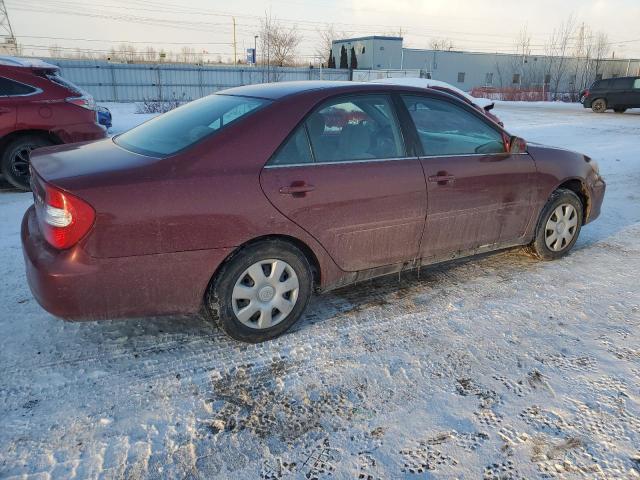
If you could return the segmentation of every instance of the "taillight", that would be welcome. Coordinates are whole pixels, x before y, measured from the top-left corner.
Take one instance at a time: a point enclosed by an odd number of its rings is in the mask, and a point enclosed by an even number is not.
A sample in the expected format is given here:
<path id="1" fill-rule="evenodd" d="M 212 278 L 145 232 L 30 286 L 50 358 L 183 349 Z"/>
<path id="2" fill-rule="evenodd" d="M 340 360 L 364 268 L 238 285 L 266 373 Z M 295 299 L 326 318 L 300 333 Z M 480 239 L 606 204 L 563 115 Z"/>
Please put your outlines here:
<path id="1" fill-rule="evenodd" d="M 588 97 L 590 93 L 589 90 L 585 90 L 584 95 L 584 97 Z"/>
<path id="2" fill-rule="evenodd" d="M 88 96 L 71 97 L 65 98 L 66 102 L 70 103 L 83 108 L 90 110 L 96 110 L 96 105 L 93 97 L 86 95 Z"/>
<path id="3" fill-rule="evenodd" d="M 47 242 L 57 249 L 68 249 L 80 241 L 87 233 L 93 225 L 95 218 L 95 211 L 89 204 L 77 197 L 54 187 L 46 183 L 42 182 L 44 194 L 44 199 L 36 192 L 36 213 L 41 230 Z"/>

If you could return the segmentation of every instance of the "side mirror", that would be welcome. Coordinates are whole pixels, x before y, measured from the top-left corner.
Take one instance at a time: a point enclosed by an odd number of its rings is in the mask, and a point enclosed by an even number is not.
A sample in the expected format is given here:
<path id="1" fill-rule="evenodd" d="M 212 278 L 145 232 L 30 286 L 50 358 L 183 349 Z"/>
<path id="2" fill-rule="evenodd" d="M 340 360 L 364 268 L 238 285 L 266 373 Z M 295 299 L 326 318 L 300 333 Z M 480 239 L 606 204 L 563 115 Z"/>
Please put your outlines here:
<path id="1" fill-rule="evenodd" d="M 495 107 L 495 103 L 491 103 L 491 104 L 485 106 L 484 108 L 485 112 L 489 112 L 490 111 Z"/>
<path id="2" fill-rule="evenodd" d="M 509 153 L 515 154 L 526 153 L 527 151 L 527 144 L 525 140 L 521 138 L 516 136 L 511 136 L 509 142 Z"/>

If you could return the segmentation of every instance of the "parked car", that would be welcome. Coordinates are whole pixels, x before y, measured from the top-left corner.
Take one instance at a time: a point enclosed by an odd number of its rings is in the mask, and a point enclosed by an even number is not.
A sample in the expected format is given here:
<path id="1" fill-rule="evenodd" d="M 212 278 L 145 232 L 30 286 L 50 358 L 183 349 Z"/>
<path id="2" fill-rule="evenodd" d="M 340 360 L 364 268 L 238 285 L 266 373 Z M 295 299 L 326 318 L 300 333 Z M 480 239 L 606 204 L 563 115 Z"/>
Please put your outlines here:
<path id="1" fill-rule="evenodd" d="M 25 190 L 29 190 L 29 156 L 31 150 L 44 146 L 100 139 L 105 137 L 106 129 L 98 124 L 94 101 L 91 96 L 67 80 L 61 77 L 57 66 L 38 60 L 25 59 L 14 57 L 0 57 L 0 170 L 3 177 L 15 187 Z"/>
<path id="2" fill-rule="evenodd" d="M 501 126 L 504 127 L 503 123 L 496 115 L 491 112 L 495 107 L 495 103 L 491 100 L 484 98 L 477 98 L 450 84 L 442 81 L 422 78 L 415 78 L 401 77 L 399 78 L 389 78 L 374 80 L 373 82 L 377 83 L 392 84 L 406 86 L 412 86 L 420 88 L 429 88 L 446 92 L 457 97 L 473 106 Z"/>
<path id="3" fill-rule="evenodd" d="M 112 127 L 112 115 L 110 111 L 107 107 L 101 106 L 96 106 L 97 113 L 98 123 L 108 129 Z"/>
<path id="4" fill-rule="evenodd" d="M 482 252 L 523 245 L 540 259 L 557 259 L 574 246 L 582 226 L 598 217 L 606 186 L 594 161 L 580 153 L 530 144 L 509 134 L 468 103 L 436 90 L 384 84 L 306 81 L 243 86 L 222 91 L 177 108 L 112 139 L 35 151 L 32 157 L 34 205 L 27 210 L 22 223 L 22 241 L 28 281 L 35 298 L 49 312 L 67 319 L 92 319 L 197 312 L 204 306 L 209 317 L 231 336 L 247 342 L 260 342 L 281 335 L 301 316 L 313 291 L 326 291 L 361 280 Z"/>
<path id="5" fill-rule="evenodd" d="M 602 113 L 609 109 L 613 109 L 617 113 L 624 113 L 627 109 L 634 108 L 640 108 L 640 77 L 620 77 L 616 78 L 606 79 L 595 81 L 589 88 L 581 93 L 581 98 L 584 108 L 590 108 L 597 113 Z"/>

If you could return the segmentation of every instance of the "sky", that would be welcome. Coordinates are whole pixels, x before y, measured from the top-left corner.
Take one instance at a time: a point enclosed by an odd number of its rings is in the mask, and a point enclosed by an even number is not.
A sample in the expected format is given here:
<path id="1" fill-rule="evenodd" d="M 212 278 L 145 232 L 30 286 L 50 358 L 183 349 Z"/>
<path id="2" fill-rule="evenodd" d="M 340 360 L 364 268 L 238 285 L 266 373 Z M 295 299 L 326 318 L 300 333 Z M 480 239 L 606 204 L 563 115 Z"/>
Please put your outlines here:
<path id="1" fill-rule="evenodd" d="M 187 44 L 213 61 L 233 58 L 233 16 L 236 23 L 236 49 L 238 58 L 243 58 L 245 49 L 253 46 L 254 36 L 259 33 L 259 21 L 267 13 L 287 27 L 296 27 L 302 39 L 297 52 L 300 60 L 311 61 L 318 55 L 319 33 L 332 23 L 336 31 L 350 37 L 377 34 L 403 35 L 405 47 L 428 48 L 432 39 L 451 39 L 457 50 L 512 52 L 519 33 L 525 26 L 531 38 L 531 53 L 543 53 L 545 44 L 554 30 L 571 16 L 577 24 L 583 23 L 607 34 L 616 57 L 640 57 L 640 0 L 317 0 L 286 0 L 280 1 L 236 0 L 229 2 L 206 0 L 91 0 L 4 0 L 14 32 L 26 55 L 48 56 L 50 45 L 56 45 L 71 53 L 77 48 L 98 54 L 129 41 L 140 50 L 151 44 L 158 49 L 178 51 Z"/>

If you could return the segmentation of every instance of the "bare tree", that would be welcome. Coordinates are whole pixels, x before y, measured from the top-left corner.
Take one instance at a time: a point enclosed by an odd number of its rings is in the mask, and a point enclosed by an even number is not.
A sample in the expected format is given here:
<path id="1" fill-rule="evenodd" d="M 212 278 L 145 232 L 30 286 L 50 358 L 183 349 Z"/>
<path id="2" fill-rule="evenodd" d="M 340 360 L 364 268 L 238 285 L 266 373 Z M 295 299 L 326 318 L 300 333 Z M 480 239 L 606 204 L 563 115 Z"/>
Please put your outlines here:
<path id="1" fill-rule="evenodd" d="M 550 39 L 545 48 L 549 56 L 548 69 L 553 85 L 553 91 L 554 97 L 557 97 L 560 85 L 567 72 L 569 48 L 571 40 L 575 30 L 575 18 L 571 15 L 554 30 Z"/>
<path id="2" fill-rule="evenodd" d="M 126 43 L 122 43 L 116 48 L 111 48 L 107 57 L 113 61 L 125 62 L 129 63 L 134 62 L 139 58 L 135 46 Z"/>
<path id="3" fill-rule="evenodd" d="M 332 49 L 333 41 L 347 37 L 346 32 L 337 32 L 333 24 L 327 24 L 324 29 L 318 29 L 318 40 L 314 52 L 317 57 L 321 59 L 321 63 L 325 63 L 329 57 L 329 53 Z"/>
<path id="4" fill-rule="evenodd" d="M 49 46 L 49 57 L 54 58 L 63 58 L 63 51 L 61 47 L 56 44 L 52 44 L 54 45 Z"/>
<path id="5" fill-rule="evenodd" d="M 602 63 L 605 58 L 607 58 L 611 49 L 609 40 L 607 35 L 602 32 L 598 32 L 595 38 L 593 48 L 594 70 L 593 74 L 595 79 L 599 74 L 603 74 L 603 67 Z"/>
<path id="6" fill-rule="evenodd" d="M 270 13 L 265 15 L 265 18 L 261 21 L 260 38 L 263 56 L 266 56 L 266 62 L 268 65 L 287 66 L 295 64 L 296 51 L 299 44 L 300 44 L 301 38 L 295 26 L 288 28 L 272 17 Z"/>
<path id="7" fill-rule="evenodd" d="M 158 57 L 158 53 L 155 49 L 155 48 L 151 46 L 147 46 L 141 56 L 144 61 L 151 62 L 157 61 Z"/>
<path id="8" fill-rule="evenodd" d="M 455 47 L 453 40 L 445 38 L 433 38 L 430 43 L 431 50 L 446 51 L 452 51 Z"/>

